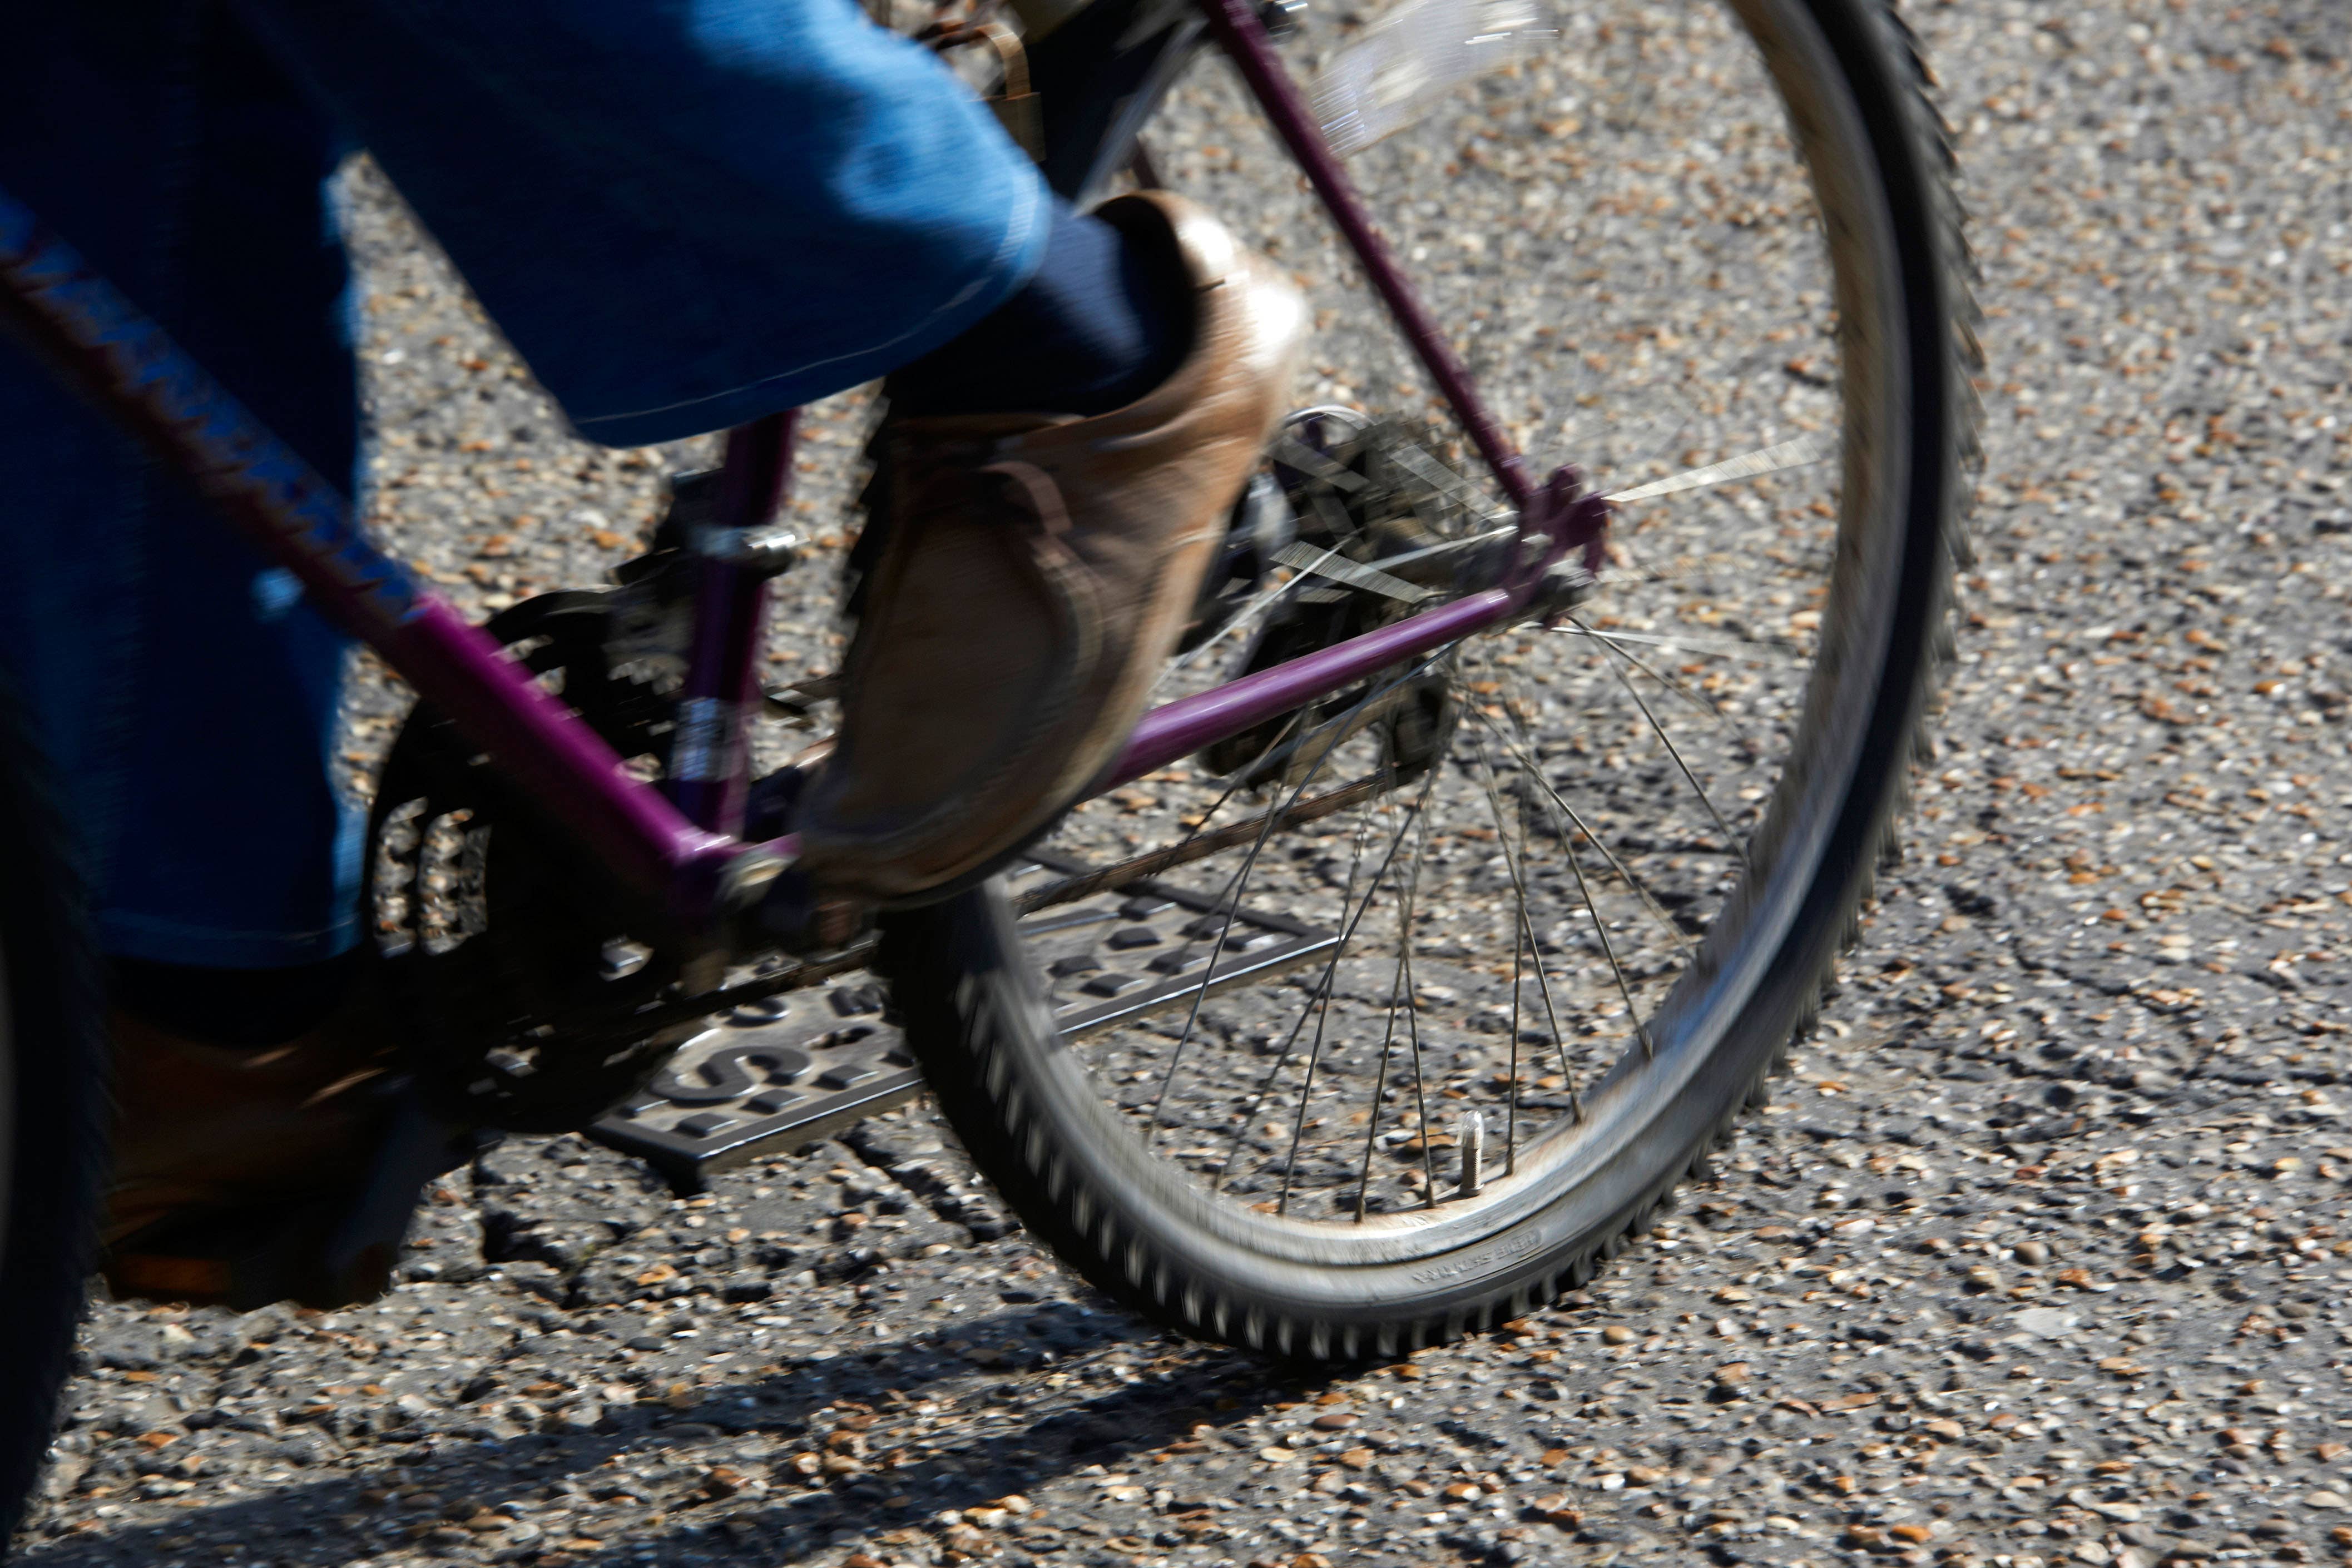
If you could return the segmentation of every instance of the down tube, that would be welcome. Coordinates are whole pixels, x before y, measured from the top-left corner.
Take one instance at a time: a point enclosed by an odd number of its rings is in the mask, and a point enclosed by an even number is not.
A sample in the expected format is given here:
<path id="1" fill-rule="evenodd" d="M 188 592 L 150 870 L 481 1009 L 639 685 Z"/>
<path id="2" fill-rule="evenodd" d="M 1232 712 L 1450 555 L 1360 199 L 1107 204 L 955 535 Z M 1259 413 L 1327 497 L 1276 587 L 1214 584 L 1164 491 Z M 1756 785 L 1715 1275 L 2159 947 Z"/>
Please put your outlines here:
<path id="1" fill-rule="evenodd" d="M 612 749 L 446 603 L 421 592 L 404 569 L 373 548 L 341 494 L 269 432 L 138 309 L 5 190 L 0 190 L 0 319 L 134 436 L 193 482 L 264 552 L 297 575 L 314 601 L 337 623 L 370 644 L 641 894 L 690 921 L 707 912 L 732 841 L 695 827 L 656 790 L 630 778 Z"/>

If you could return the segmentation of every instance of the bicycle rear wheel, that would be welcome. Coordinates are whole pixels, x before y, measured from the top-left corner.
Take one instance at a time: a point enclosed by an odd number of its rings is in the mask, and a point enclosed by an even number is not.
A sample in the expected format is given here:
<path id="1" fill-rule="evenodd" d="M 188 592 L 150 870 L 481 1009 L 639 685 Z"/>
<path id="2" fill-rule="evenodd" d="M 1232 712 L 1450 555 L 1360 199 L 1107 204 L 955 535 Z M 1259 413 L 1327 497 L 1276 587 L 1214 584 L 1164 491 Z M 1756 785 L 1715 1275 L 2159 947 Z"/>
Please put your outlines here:
<path id="1" fill-rule="evenodd" d="M 105 1062 L 97 990 L 73 878 L 59 852 L 62 835 L 18 708 L 0 681 L 0 1556 L 19 1521 L 52 1433 L 97 1229 L 96 1209 L 107 1158 Z"/>
<path id="2" fill-rule="evenodd" d="M 1567 626 L 1501 628 L 1076 810 L 1024 876 L 887 923 L 879 961 L 947 1115 L 1030 1226 L 1103 1289 L 1188 1332 L 1319 1357 L 1390 1353 L 1512 1315 L 1590 1275 L 1706 1159 L 1812 1012 L 1888 839 L 1945 653 L 1948 588 L 1974 455 L 1972 311 L 1947 153 L 1906 35 L 1881 0 L 1735 0 L 1721 13 L 1619 1 L 1579 8 L 1565 36 L 1435 102 L 1419 123 L 1358 154 L 1352 172 L 1431 307 L 1538 457 L 1552 442 L 1592 466 L 1619 504 L 1611 565 Z M 1256 239 L 1299 267 L 1318 305 L 1318 401 L 1276 443 L 1246 531 L 1163 695 L 1285 657 L 1439 601 L 1475 577 L 1501 514 L 1366 308 L 1345 292 L 1351 272 L 1214 70 L 1193 72 L 1146 127 L 1143 169 L 1257 226 Z M 1356 30 L 1317 39 L 1312 20 L 1296 51 L 1336 69 Z"/>

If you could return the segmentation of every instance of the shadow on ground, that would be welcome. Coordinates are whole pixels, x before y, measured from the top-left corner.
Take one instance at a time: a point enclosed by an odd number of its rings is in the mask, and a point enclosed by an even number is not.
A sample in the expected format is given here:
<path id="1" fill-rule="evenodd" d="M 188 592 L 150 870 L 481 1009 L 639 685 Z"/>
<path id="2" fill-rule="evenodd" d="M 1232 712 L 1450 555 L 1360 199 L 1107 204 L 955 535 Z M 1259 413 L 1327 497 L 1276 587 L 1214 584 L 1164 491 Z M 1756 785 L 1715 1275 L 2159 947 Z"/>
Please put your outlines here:
<path id="1" fill-rule="evenodd" d="M 252 1500 L 200 1506 L 172 1521 L 26 1548 L 16 1560 L 25 1568 L 99 1568 L 102 1565 L 236 1561 L 280 1568 L 342 1568 L 374 1552 L 407 1544 L 415 1516 L 390 1515 L 361 1496 L 397 1464 L 406 1481 L 483 1510 L 536 1496 L 572 1479 L 594 1493 L 621 1487 L 642 1498 L 681 1490 L 644 1478 L 728 1463 L 727 1446 L 764 1436 L 781 1440 L 772 1460 L 815 1438 L 806 1417 L 847 1401 L 876 1412 L 866 1446 L 878 1457 L 889 1451 L 892 1414 L 922 1403 L 924 1387 L 973 1371 L 969 1363 L 909 1339 L 718 1389 L 687 1410 L 634 1407 L 620 1418 L 621 1430 L 571 1436 L 530 1434 L 509 1440 L 429 1437 L 430 1454 L 387 1452 L 363 1473 L 346 1472 Z M 1183 1438 L 1195 1426 L 1241 1422 L 1299 1391 L 1305 1378 L 1230 1353 L 1185 1346 L 1182 1365 L 1097 1394 L 1039 1388 L 1034 1377 L 961 1396 L 968 1416 L 983 1404 L 1003 1413 L 963 1443 L 824 1486 L 777 1464 L 767 1495 L 715 1500 L 691 1489 L 650 1520 L 616 1507 L 610 1545 L 565 1551 L 569 1563 L 682 1563 L 730 1559 L 782 1564 L 801 1560 L 845 1531 L 860 1538 L 1041 1487 L 1086 1465 L 1116 1466 L 1125 1456 Z M 1050 1340 L 1068 1353 L 1157 1343 L 1150 1332 L 1125 1318 L 1051 1303 L 959 1326 L 974 1339 L 1010 1333 Z M 536 1556 L 575 1536 L 560 1527 L 512 1557 Z M 767 1462 L 737 1463 L 746 1476 L 770 1469 Z"/>

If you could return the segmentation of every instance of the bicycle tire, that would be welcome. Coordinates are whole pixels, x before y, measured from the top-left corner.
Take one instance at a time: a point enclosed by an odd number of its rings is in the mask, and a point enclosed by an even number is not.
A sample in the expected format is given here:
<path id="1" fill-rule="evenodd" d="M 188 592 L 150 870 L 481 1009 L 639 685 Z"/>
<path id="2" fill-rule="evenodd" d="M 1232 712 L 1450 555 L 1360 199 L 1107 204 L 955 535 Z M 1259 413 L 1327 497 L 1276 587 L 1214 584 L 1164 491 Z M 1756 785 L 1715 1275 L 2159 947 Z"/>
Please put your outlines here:
<path id="1" fill-rule="evenodd" d="M 1656 1087 L 1612 1110 L 1608 1147 L 1538 1172 L 1504 1205 L 1381 1230 L 1311 1229 L 1217 1201 L 1137 1136 L 1057 1034 L 1001 883 L 885 921 L 877 962 L 942 1109 L 977 1163 L 1034 1234 L 1108 1295 L 1182 1333 L 1318 1360 L 1391 1355 L 1509 1319 L 1577 1284 L 1641 1232 L 1766 1092 L 1764 1080 L 1811 1024 L 1893 836 L 1951 647 L 1950 578 L 1966 553 L 1961 525 L 1977 461 L 1974 381 L 1980 361 L 1951 158 L 1913 39 L 1883 0 L 1731 0 L 1791 109 L 1791 127 L 1816 183 L 1844 181 L 1826 238 L 1841 279 L 1860 266 L 1899 340 L 1901 382 L 1889 387 L 1881 473 L 1900 476 L 1874 503 L 1884 511 L 1869 601 L 1839 612 L 1857 618 L 1831 687 L 1842 707 L 1808 710 L 1787 777 L 1807 831 L 1767 831 L 1752 843 L 1747 885 L 1709 930 L 1709 950 L 1741 954 L 1742 963 L 1714 977 L 1728 997 L 1683 1040 L 1657 1047 Z"/>
<path id="2" fill-rule="evenodd" d="M 0 1558 L 24 1515 L 52 1436 L 91 1260 L 108 1151 L 108 1064 L 98 983 L 75 876 L 60 851 L 65 832 L 19 706 L 0 681 Z"/>

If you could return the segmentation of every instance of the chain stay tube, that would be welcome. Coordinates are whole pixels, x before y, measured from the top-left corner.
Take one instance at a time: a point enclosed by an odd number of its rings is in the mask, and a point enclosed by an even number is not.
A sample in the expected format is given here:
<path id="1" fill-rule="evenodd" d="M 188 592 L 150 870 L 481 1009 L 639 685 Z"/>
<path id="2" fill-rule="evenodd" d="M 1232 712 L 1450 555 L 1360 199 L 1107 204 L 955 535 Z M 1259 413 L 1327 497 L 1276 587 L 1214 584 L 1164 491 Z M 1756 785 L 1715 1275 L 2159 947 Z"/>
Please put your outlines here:
<path id="1" fill-rule="evenodd" d="M 1538 491 L 1521 526 L 1533 553 L 1502 586 L 1489 588 L 1149 712 L 1140 719 L 1126 747 L 1089 794 L 1120 787 L 1219 740 L 1362 681 L 1381 670 L 1530 612 L 1549 612 L 1547 588 L 1554 581 L 1553 569 L 1571 549 L 1582 558 L 1570 570 L 1579 583 L 1590 580 L 1601 563 L 1608 514 L 1605 502 L 1596 495 L 1580 494 L 1575 471 L 1562 468 Z"/>
<path id="2" fill-rule="evenodd" d="M 421 591 L 407 571 L 368 541 L 344 497 L 183 352 L 164 332 L 5 191 L 0 191 L 0 316 L 30 347 L 222 508 L 258 549 L 293 573 L 332 622 L 381 651 L 387 662 L 609 863 L 625 883 L 674 915 L 698 925 L 709 911 L 723 868 L 740 847 L 690 822 L 656 790 L 630 778 L 611 748 L 446 602 Z"/>
<path id="3" fill-rule="evenodd" d="M 1601 563 L 1609 513 L 1603 498 L 1580 490 L 1577 473 L 1562 467 L 1536 492 L 1523 524 L 1532 553 L 1505 582 L 1207 691 L 1156 707 L 1142 717 L 1122 751 L 1086 793 L 1089 800 L 1196 752 L 1202 747 L 1360 683 L 1386 668 L 1528 614 L 1549 615 L 1569 593 L 1590 582 Z M 789 834 L 762 846 L 786 862 L 796 857 L 797 839 Z M 1580 559 L 1572 566 L 1563 559 L 1573 549 Z"/>

